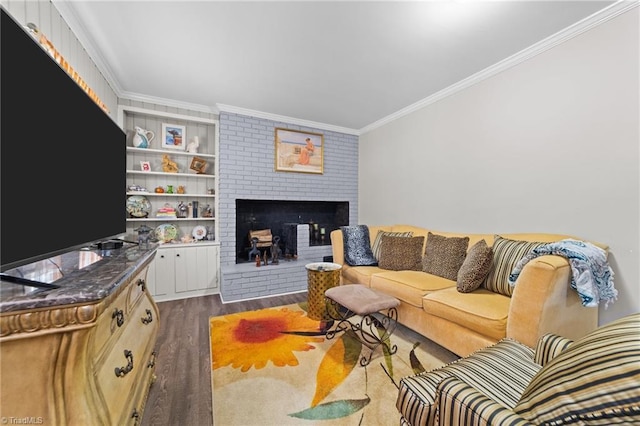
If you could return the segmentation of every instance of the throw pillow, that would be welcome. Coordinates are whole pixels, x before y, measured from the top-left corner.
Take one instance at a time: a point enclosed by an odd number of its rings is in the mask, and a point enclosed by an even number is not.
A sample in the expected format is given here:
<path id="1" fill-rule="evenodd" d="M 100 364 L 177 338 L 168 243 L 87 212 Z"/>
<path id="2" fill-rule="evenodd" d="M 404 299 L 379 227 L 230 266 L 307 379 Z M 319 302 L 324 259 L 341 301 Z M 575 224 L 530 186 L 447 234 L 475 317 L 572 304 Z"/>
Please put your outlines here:
<path id="1" fill-rule="evenodd" d="M 576 341 L 546 364 L 532 379 L 513 410 L 524 418 L 537 425 L 591 425 L 618 424 L 635 425 L 640 424 L 640 389 L 638 385 L 638 367 L 640 363 L 640 314 L 635 313 L 604 325 Z"/>
<path id="2" fill-rule="evenodd" d="M 470 248 L 463 263 L 458 272 L 457 277 L 457 291 L 464 293 L 472 292 L 481 286 L 488 274 L 491 267 L 493 255 L 492 248 L 488 246 L 485 240 L 480 240 Z"/>
<path id="3" fill-rule="evenodd" d="M 410 231 L 406 232 L 392 232 L 379 230 L 372 246 L 372 251 L 375 258 L 379 261 L 380 257 L 380 246 L 382 239 L 383 235 L 389 236 L 406 237 L 412 237 L 414 233 Z"/>
<path id="4" fill-rule="evenodd" d="M 424 236 L 414 237 L 405 237 L 381 236 L 381 242 L 379 267 L 385 269 L 398 271 L 401 270 L 415 270 L 419 271 L 421 268 L 421 263 L 422 251 L 424 243 Z"/>
<path id="5" fill-rule="evenodd" d="M 465 259 L 469 241 L 469 237 L 446 237 L 428 232 L 425 253 L 422 263 L 422 271 L 455 281 L 457 278 L 458 272 Z"/>
<path id="6" fill-rule="evenodd" d="M 346 226 L 340 227 L 343 234 L 343 242 L 345 262 L 351 266 L 376 266 L 378 263 L 372 253 L 370 241 L 369 230 L 366 225 L 356 225 L 354 226 Z"/>
<path id="7" fill-rule="evenodd" d="M 509 273 L 510 274 L 519 260 L 532 250 L 546 243 L 515 240 L 504 238 L 496 234 L 493 246 L 493 255 L 492 266 L 486 280 L 484 285 L 487 290 L 511 297 L 513 291 L 513 287 L 508 282 Z"/>

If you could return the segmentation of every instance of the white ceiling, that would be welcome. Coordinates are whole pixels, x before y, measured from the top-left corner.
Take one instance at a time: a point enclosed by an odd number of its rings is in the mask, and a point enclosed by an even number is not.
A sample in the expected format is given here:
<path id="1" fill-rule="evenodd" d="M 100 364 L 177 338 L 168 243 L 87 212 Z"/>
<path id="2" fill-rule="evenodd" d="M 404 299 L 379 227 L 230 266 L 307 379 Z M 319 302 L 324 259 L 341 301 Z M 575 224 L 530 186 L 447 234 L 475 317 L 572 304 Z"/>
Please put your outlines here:
<path id="1" fill-rule="evenodd" d="M 56 6 L 105 75 L 119 96 L 203 110 L 253 111 L 352 130 L 356 133 L 498 63 L 523 51 L 611 5 L 612 1 L 380 1 L 258 1 L 125 1 L 53 0 Z"/>

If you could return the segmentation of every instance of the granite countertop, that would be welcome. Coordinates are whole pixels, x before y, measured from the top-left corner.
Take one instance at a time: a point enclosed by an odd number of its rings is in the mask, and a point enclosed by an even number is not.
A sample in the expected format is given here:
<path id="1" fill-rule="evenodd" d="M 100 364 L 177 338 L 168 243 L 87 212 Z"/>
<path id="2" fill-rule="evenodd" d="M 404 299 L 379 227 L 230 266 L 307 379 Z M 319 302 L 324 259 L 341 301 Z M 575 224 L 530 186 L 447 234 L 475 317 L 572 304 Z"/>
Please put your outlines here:
<path id="1" fill-rule="evenodd" d="M 112 293 L 133 274 L 152 260 L 156 253 L 157 243 L 144 249 L 134 244 L 125 244 L 122 248 L 111 250 L 82 250 L 74 251 L 7 272 L 14 276 L 18 270 L 23 269 L 19 274 L 35 281 L 51 282 L 60 287 L 53 289 L 38 288 L 4 281 L 0 281 L 0 313 L 11 312 L 56 306 L 78 304 L 101 300 Z"/>

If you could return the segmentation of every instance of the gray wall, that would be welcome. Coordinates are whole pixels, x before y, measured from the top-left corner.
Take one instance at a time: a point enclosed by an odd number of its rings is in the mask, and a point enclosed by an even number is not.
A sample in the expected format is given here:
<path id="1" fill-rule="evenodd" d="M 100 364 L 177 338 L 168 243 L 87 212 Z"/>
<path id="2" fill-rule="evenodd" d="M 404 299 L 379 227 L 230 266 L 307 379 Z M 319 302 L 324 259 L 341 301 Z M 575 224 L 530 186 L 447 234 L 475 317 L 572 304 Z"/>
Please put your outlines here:
<path id="1" fill-rule="evenodd" d="M 600 324 L 640 310 L 639 261 L 639 138 L 639 9 L 635 8 L 539 55 L 473 86 L 360 136 L 359 165 L 359 222 L 369 224 L 409 223 L 437 230 L 473 233 L 545 232 L 567 234 L 610 244 L 609 260 L 614 270 L 619 299 L 606 310 L 600 306 Z"/>

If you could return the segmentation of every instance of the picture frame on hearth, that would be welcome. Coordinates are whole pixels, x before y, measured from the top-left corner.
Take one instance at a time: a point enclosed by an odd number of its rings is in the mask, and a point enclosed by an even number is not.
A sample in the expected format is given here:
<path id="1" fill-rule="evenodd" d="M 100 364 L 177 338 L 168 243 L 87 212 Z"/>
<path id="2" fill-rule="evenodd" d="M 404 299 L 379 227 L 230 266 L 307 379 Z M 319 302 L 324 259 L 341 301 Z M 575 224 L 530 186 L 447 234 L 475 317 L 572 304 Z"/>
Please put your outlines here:
<path id="1" fill-rule="evenodd" d="M 180 150 L 184 150 L 186 145 L 186 126 L 166 123 L 162 123 L 162 148 Z"/>
<path id="2" fill-rule="evenodd" d="M 323 134 L 283 128 L 275 128 L 275 170 L 283 172 L 293 172 L 323 174 L 324 140 Z"/>

